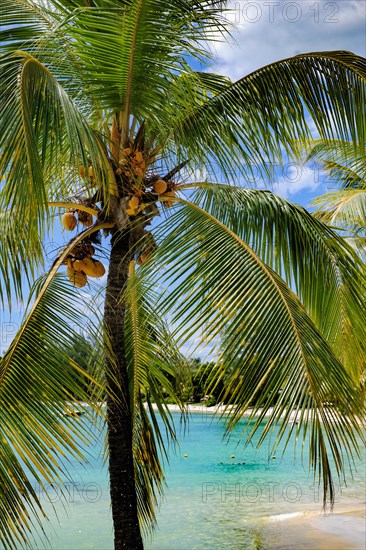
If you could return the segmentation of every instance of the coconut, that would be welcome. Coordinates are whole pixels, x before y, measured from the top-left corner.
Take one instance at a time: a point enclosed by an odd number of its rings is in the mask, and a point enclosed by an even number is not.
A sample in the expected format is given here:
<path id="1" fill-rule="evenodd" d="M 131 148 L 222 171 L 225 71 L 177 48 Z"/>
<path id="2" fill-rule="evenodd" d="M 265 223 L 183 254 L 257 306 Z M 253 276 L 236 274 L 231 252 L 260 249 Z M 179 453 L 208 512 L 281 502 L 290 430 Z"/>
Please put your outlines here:
<path id="1" fill-rule="evenodd" d="M 129 199 L 128 204 L 128 208 L 131 209 L 136 209 L 139 205 L 140 200 L 139 199 L 136 195 L 134 195 Z"/>
<path id="2" fill-rule="evenodd" d="M 78 213 L 78 219 L 81 224 L 86 227 L 88 227 L 92 225 L 93 223 L 93 218 L 92 214 L 89 213 L 84 211 L 79 210 Z"/>
<path id="3" fill-rule="evenodd" d="M 97 278 L 102 276 L 105 274 L 105 270 L 104 265 L 99 261 L 87 257 L 82 260 L 78 260 L 74 262 L 74 269 L 78 269 L 78 272 L 83 272 L 88 276 Z M 75 266 L 76 262 L 78 264 Z"/>
<path id="4" fill-rule="evenodd" d="M 72 267 L 68 267 L 67 270 L 67 274 L 69 279 L 72 283 L 75 286 L 80 288 L 85 286 L 87 282 L 87 277 L 85 273 L 81 271 L 75 271 Z"/>
<path id="5" fill-rule="evenodd" d="M 132 150 L 129 146 L 128 148 L 123 149 L 122 154 L 124 156 L 128 156 L 132 154 Z"/>
<path id="6" fill-rule="evenodd" d="M 134 157 L 137 163 L 143 163 L 143 155 L 141 151 L 137 150 Z"/>
<path id="7" fill-rule="evenodd" d="M 102 277 L 105 273 L 105 268 L 102 262 L 98 261 L 99 260 L 95 260 L 93 261 L 94 265 L 94 273 L 92 276 L 90 273 L 90 276 L 95 277 Z"/>
<path id="8" fill-rule="evenodd" d="M 167 190 L 168 186 L 165 180 L 161 179 L 159 179 L 153 184 L 153 188 L 156 193 L 161 194 L 165 193 Z"/>
<path id="9" fill-rule="evenodd" d="M 143 178 L 144 174 L 144 170 L 141 167 L 137 166 L 134 170 L 137 176 L 141 178 Z"/>
<path id="10" fill-rule="evenodd" d="M 62 219 L 63 227 L 64 225 L 65 229 L 70 231 L 74 230 L 77 224 L 77 221 L 73 213 L 69 212 L 68 212 L 64 214 L 63 213 Z"/>
<path id="11" fill-rule="evenodd" d="M 126 213 L 130 216 L 135 216 L 137 215 L 137 211 L 138 210 L 134 209 L 129 208 L 131 209 L 126 209 Z"/>
<path id="12" fill-rule="evenodd" d="M 94 171 L 92 166 L 89 166 L 88 169 L 88 173 L 90 178 L 92 179 L 94 176 Z"/>
<path id="13" fill-rule="evenodd" d="M 80 165 L 79 168 L 79 175 L 83 178 L 84 178 L 86 173 L 85 168 L 83 165 Z"/>
<path id="14" fill-rule="evenodd" d="M 166 197 L 175 197 L 176 195 L 177 194 L 173 191 L 168 191 L 161 196 Z M 175 201 L 162 201 L 162 203 L 165 207 L 169 207 L 173 206 L 174 202 Z"/>
<path id="15" fill-rule="evenodd" d="M 84 266 L 83 261 L 84 260 L 75 260 L 72 264 L 73 269 L 78 272 L 84 271 L 83 270 Z"/>

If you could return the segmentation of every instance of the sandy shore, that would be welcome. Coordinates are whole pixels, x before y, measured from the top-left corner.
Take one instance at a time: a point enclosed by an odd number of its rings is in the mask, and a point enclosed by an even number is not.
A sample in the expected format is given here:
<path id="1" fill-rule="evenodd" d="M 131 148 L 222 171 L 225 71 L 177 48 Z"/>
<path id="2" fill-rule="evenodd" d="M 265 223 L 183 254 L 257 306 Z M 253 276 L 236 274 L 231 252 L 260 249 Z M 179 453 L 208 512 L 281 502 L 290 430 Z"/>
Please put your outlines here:
<path id="1" fill-rule="evenodd" d="M 365 526 L 366 510 L 365 506 L 360 508 L 334 513 L 329 515 L 309 513 L 299 514 L 289 514 L 281 516 L 272 516 L 263 527 L 261 533 L 261 541 L 265 549 L 287 550 L 366 550 L 366 531 Z"/>
<path id="2" fill-rule="evenodd" d="M 236 406 L 230 405 L 217 405 L 208 407 L 204 405 L 200 404 L 190 404 L 186 406 L 187 413 L 192 414 L 217 414 L 218 416 L 222 414 L 230 414 L 231 410 Z M 180 412 L 180 408 L 176 405 L 172 404 L 169 404 L 168 407 L 171 412 Z M 293 411 L 290 416 L 289 422 L 296 421 L 297 411 Z M 245 417 L 249 417 L 252 413 L 252 409 L 248 409 L 243 415 Z M 267 417 L 271 415 L 273 409 L 269 408 L 265 415 Z M 157 410 L 157 406 L 153 405 L 154 410 Z M 258 410 L 257 414 L 260 412 Z"/>

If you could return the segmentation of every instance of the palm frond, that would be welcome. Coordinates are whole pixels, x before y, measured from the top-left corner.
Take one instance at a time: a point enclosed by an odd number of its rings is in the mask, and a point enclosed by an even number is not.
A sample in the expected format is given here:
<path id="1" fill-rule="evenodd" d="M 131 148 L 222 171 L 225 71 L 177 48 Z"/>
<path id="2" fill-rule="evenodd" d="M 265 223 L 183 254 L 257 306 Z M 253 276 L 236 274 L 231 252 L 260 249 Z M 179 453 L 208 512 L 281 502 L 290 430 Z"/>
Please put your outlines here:
<path id="1" fill-rule="evenodd" d="M 96 182 L 86 178 L 82 180 L 78 174 L 78 165 L 88 166 L 88 155 L 94 160 L 94 169 L 97 186 L 103 189 L 107 201 L 115 181 L 104 152 L 104 147 L 81 113 L 48 69 L 28 53 L 16 52 L 1 57 L 1 95 L 0 100 L 4 114 L 2 118 L 0 144 L 2 152 L 1 170 L 5 177 L 5 182 L 1 191 L 0 202 L 2 210 L 11 209 L 18 222 L 23 226 L 28 225 L 28 240 L 30 249 L 34 240 L 38 241 L 43 232 L 48 201 L 53 199 L 57 189 L 59 196 L 69 192 L 70 171 L 79 181 L 79 187 L 89 188 L 91 195 L 95 189 Z"/>
<path id="2" fill-rule="evenodd" d="M 352 188 L 347 189 L 325 194 L 315 198 L 312 202 L 312 205 L 317 207 L 317 211 L 313 214 L 327 224 L 348 228 L 366 228 L 366 189 Z"/>
<path id="3" fill-rule="evenodd" d="M 55 29 L 55 20 L 51 13 L 47 10 L 44 2 L 40 1 L 36 3 L 28 0 L 4 0 L 2 3 L 2 22 L 5 28 L 0 33 L 0 40 L 3 51 L 23 49 L 27 45 L 31 45 L 38 40 L 40 36 L 52 33 Z"/>
<path id="4" fill-rule="evenodd" d="M 329 182 L 334 185 L 340 185 L 343 189 L 354 188 L 365 188 L 366 184 L 366 160 L 365 147 L 361 144 L 334 139 L 332 140 L 311 140 L 307 142 L 299 144 L 299 148 L 305 155 L 305 160 L 319 163 L 321 167 L 327 174 Z"/>
<path id="5" fill-rule="evenodd" d="M 199 1 L 192 5 L 181 0 L 173 3 L 163 0 L 132 0 L 128 2 L 110 1 L 108 5 L 86 6 L 73 11 L 65 21 L 64 29 L 70 39 L 84 82 L 93 97 L 102 107 L 115 111 L 122 111 L 129 105 L 129 111 L 141 121 L 145 119 L 154 119 L 154 109 L 160 111 L 163 98 L 163 93 L 173 75 L 181 70 L 181 65 L 187 55 L 199 58 L 207 57 L 208 53 L 201 42 L 217 30 L 223 28 L 222 2 L 212 1 Z"/>
<path id="6" fill-rule="evenodd" d="M 68 401 L 88 401 L 94 381 L 87 371 L 87 359 L 85 355 L 75 356 L 75 351 L 80 344 L 80 335 L 74 327 L 78 326 L 79 330 L 92 331 L 91 312 L 87 315 L 85 298 L 74 290 L 61 274 L 37 280 L 30 298 L 29 309 L 14 340 L 0 363 L 0 391 L 2 458 L 0 465 L 0 495 L 3 500 L 0 511 L 0 527 L 4 548 L 16 548 L 29 542 L 29 537 L 35 537 L 46 518 L 34 484 L 35 482 L 46 492 L 48 483 L 62 486 L 64 478 L 70 476 L 66 465 L 70 457 L 86 460 L 80 443 L 89 444 L 92 437 L 77 417 L 65 415 Z"/>
<path id="7" fill-rule="evenodd" d="M 176 403 L 184 413 L 184 406 L 173 386 L 176 369 L 182 359 L 165 323 L 154 311 L 154 305 L 157 299 L 151 287 L 135 275 L 132 261 L 130 269 L 130 281 L 125 295 L 126 301 L 126 318 L 125 323 L 126 353 L 130 383 L 131 409 L 133 413 L 133 449 L 135 465 L 135 475 L 139 514 L 142 525 L 147 532 L 154 527 L 156 521 L 155 510 L 163 490 L 164 478 L 161 460 L 168 460 L 168 448 L 163 436 L 157 417 L 158 411 L 169 443 L 176 443 L 175 427 L 172 416 L 167 405 L 167 399 Z"/>
<path id="8" fill-rule="evenodd" d="M 316 220 L 303 208 L 293 204 L 269 191 L 247 189 L 224 185 L 205 183 L 192 185 L 199 188 L 190 200 L 198 204 L 244 240 L 261 259 L 285 280 L 290 287 L 294 289 L 312 320 L 326 339 L 336 354 L 358 380 L 363 369 L 364 353 L 360 346 L 365 337 L 363 317 L 364 317 L 363 296 L 365 292 L 362 263 L 347 245 L 344 240 L 328 227 Z"/>
<path id="9" fill-rule="evenodd" d="M 173 124 L 172 135 L 175 143 L 180 144 L 179 155 L 212 168 L 213 174 L 231 181 L 240 174 L 247 176 L 251 171 L 266 177 L 272 176 L 272 162 L 280 162 L 284 150 L 290 156 L 294 154 L 294 141 L 305 140 L 311 136 L 306 118 L 310 115 L 320 135 L 328 139 L 336 138 L 354 141 L 364 148 L 365 140 L 365 121 L 366 70 L 365 59 L 349 52 L 338 51 L 303 54 L 268 65 L 239 80 L 201 106 L 186 104 L 176 119 L 176 113 L 170 113 Z"/>
<path id="10" fill-rule="evenodd" d="M 267 423 L 260 442 L 274 425 L 281 424 L 276 445 L 284 438 L 287 445 L 286 425 L 293 413 L 299 425 L 295 429 L 300 440 L 305 441 L 306 434 L 310 431 L 310 466 L 323 482 L 324 500 L 328 495 L 333 503 L 333 470 L 330 465 L 330 457 L 334 458 L 336 474 L 342 475 L 344 447 L 351 457 L 359 452 L 355 434 L 361 435 L 360 419 L 364 413 L 362 393 L 359 386 L 348 373 L 308 314 L 298 298 L 277 273 L 262 261 L 242 238 L 218 219 L 195 204 L 186 202 L 172 217 L 169 236 L 163 240 L 155 254 L 156 267 L 150 267 L 149 278 L 159 277 L 160 284 L 164 289 L 159 308 L 165 313 L 170 313 L 180 344 L 195 340 L 194 349 L 216 358 L 218 367 L 213 385 L 226 374 L 230 377 L 223 398 L 229 393 L 234 404 L 234 413 L 227 418 L 227 427 L 231 430 L 251 404 L 253 408 L 250 418 L 255 419 L 253 430 L 248 434 L 249 440 L 267 414 Z M 281 389 L 283 390 L 277 403 L 272 406 L 271 398 Z M 324 404 L 328 401 L 334 402 L 330 408 Z"/>
<path id="11" fill-rule="evenodd" d="M 1 276 L 0 299 L 3 307 L 7 302 L 10 311 L 12 308 L 12 299 L 15 294 L 16 301 L 23 301 L 25 280 L 28 285 L 31 284 L 38 269 L 42 268 L 43 262 L 43 250 L 41 236 L 38 240 L 34 239 L 32 247 L 30 251 L 27 245 L 28 232 L 27 226 L 18 226 L 16 218 L 10 210 L 4 212 L 0 212 L 0 232 L 2 240 L 2 245 L 0 249 L 0 272 Z"/>

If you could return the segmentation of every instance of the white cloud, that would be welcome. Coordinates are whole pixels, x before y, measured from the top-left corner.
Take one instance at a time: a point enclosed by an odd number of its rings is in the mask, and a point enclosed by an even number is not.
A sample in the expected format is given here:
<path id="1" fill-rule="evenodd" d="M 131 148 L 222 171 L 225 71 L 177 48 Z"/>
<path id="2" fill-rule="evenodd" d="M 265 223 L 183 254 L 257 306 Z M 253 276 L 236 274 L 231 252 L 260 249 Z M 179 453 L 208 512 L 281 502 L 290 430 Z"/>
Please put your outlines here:
<path id="1" fill-rule="evenodd" d="M 273 184 L 273 191 L 278 194 L 287 199 L 301 191 L 314 191 L 321 186 L 321 179 L 317 170 L 313 170 L 308 167 L 304 167 L 294 163 L 290 163 L 285 166 L 282 172 L 282 176 Z"/>
<path id="2" fill-rule="evenodd" d="M 218 58 L 215 69 L 235 80 L 269 63 L 301 53 L 316 51 L 349 50 L 361 55 L 365 55 L 365 44 L 364 23 L 366 12 L 366 3 L 361 0 L 346 0 L 331 2 L 327 0 L 299 0 L 295 1 L 279 0 L 242 0 L 228 3 L 233 10 L 227 18 L 237 26 L 232 35 L 237 44 L 217 43 L 215 48 Z"/>

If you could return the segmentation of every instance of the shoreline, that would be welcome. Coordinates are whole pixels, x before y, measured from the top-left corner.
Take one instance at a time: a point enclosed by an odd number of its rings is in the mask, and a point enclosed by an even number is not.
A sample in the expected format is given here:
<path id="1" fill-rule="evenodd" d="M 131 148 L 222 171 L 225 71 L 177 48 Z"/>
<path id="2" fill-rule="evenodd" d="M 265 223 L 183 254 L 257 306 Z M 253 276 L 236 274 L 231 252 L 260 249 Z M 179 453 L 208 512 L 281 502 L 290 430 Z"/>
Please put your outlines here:
<path id="1" fill-rule="evenodd" d="M 364 550 L 366 537 L 365 523 L 366 517 L 366 509 L 365 504 L 357 508 L 339 510 L 327 515 L 311 512 L 304 512 L 274 516 L 271 516 L 262 522 L 261 535 L 264 545 L 269 544 L 268 548 L 275 550 L 291 550 L 295 549 L 322 550 Z"/>
<path id="2" fill-rule="evenodd" d="M 235 405 L 227 405 L 219 404 L 211 406 L 206 406 L 199 403 L 195 404 L 185 404 L 185 412 L 189 414 L 198 414 L 211 415 L 219 417 L 224 415 L 228 415 L 232 414 Z M 74 409 L 76 413 L 81 408 L 89 408 L 90 404 L 86 402 L 66 402 L 66 406 Z M 296 409 L 291 412 L 287 421 L 287 424 L 297 423 L 297 418 L 301 412 L 300 410 Z M 180 413 L 182 412 L 178 405 L 172 404 L 167 404 L 168 410 L 173 413 Z M 240 416 L 243 418 L 247 418 L 251 416 L 253 412 L 253 408 L 249 408 Z M 264 418 L 270 417 L 273 411 L 273 407 L 270 407 L 265 414 Z M 106 409 L 106 402 L 100 402 L 95 404 L 102 409 Z M 261 415 L 263 409 L 257 409 L 255 416 Z M 158 411 L 157 405 L 153 402 L 152 407 L 154 411 Z M 308 411 L 307 416 L 309 419 L 312 415 L 312 412 Z M 362 420 L 358 418 L 358 423 L 363 426 Z M 284 417 L 286 413 L 282 413 L 281 418 Z M 143 405 L 147 408 L 147 404 Z"/>
<path id="3" fill-rule="evenodd" d="M 187 404 L 185 407 L 185 411 L 189 414 L 213 414 L 211 415 L 220 414 L 231 414 L 234 405 L 225 405 L 219 404 L 211 406 L 206 406 L 198 403 L 196 404 Z M 90 407 L 90 404 L 86 402 L 67 402 L 66 405 L 77 409 Z M 181 411 L 178 405 L 172 404 L 168 404 L 167 407 L 170 412 L 180 413 Z M 253 409 L 248 408 L 243 414 L 243 417 L 249 417 L 252 413 Z M 290 416 L 290 420 L 295 420 L 297 415 L 297 411 L 293 411 Z M 101 408 L 106 408 L 106 402 L 98 403 L 96 405 Z M 273 408 L 269 408 L 265 416 L 271 416 Z M 154 411 L 158 411 L 157 405 L 153 402 L 152 407 Z M 256 414 L 260 414 L 263 409 L 259 409 Z M 147 408 L 146 403 L 144 408 Z"/>

